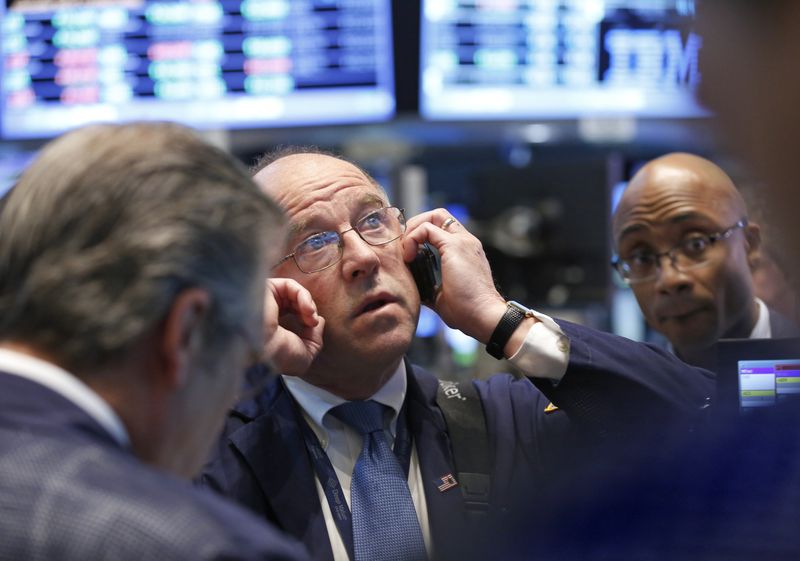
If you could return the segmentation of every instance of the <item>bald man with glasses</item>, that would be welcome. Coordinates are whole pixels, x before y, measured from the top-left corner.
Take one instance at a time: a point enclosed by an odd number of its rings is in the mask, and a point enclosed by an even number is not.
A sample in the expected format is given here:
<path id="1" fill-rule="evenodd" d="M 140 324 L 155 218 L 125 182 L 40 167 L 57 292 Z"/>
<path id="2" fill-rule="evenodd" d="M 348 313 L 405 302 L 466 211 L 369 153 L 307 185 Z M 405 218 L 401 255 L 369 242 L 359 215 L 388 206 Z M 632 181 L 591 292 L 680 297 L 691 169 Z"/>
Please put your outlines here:
<path id="1" fill-rule="evenodd" d="M 613 234 L 617 256 L 613 261 L 614 266 L 633 291 L 648 324 L 666 337 L 675 353 L 686 362 L 707 368 L 715 368 L 715 343 L 722 338 L 773 338 L 798 336 L 800 332 L 792 323 L 755 296 L 751 271 L 757 262 L 761 248 L 760 228 L 757 224 L 748 222 L 745 203 L 732 181 L 724 171 L 710 161 L 691 154 L 673 153 L 649 162 L 634 176 L 619 202 L 613 218 Z"/>
<path id="2" fill-rule="evenodd" d="M 295 313 L 284 313 L 270 340 L 281 344 L 268 350 L 282 375 L 257 398 L 240 403 L 231 414 L 217 453 L 202 475 L 203 483 L 242 503 L 304 542 L 316 561 L 415 561 L 431 558 L 462 558 L 475 532 L 469 521 L 479 511 L 502 519 L 524 488 L 548 486 L 560 475 L 566 455 L 590 462 L 587 442 L 607 453 L 610 442 L 635 440 L 641 428 L 650 437 L 683 430 L 697 421 L 713 389 L 712 374 L 686 366 L 672 355 L 641 344 L 549 318 L 506 299 L 497 291 L 480 241 L 442 208 L 408 218 L 391 204 L 383 188 L 363 170 L 338 156 L 301 150 L 266 157 L 253 177 L 287 211 L 291 232 L 270 275 L 291 280 L 305 288 Z M 445 322 L 484 343 L 492 357 L 508 359 L 526 375 L 497 374 L 486 381 L 451 386 L 442 398 L 436 376 L 410 363 L 405 356 L 415 334 L 421 299 L 408 266 L 424 241 L 436 247 L 441 255 L 442 286 L 432 305 Z M 442 413 L 443 399 L 462 400 L 472 390 L 479 415 L 464 415 L 484 427 L 486 471 L 484 502 L 476 500 L 482 491 L 471 471 L 462 478 L 454 428 Z M 643 361 L 653 367 L 645 374 L 639 366 Z"/>

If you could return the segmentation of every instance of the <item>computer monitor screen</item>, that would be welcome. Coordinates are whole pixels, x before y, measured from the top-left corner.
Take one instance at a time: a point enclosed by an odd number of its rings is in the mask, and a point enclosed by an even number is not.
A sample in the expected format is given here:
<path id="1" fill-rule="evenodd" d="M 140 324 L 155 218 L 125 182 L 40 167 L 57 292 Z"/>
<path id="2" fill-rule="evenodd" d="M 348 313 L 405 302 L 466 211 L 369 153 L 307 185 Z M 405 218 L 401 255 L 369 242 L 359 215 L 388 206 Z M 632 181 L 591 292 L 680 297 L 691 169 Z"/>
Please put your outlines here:
<path id="1" fill-rule="evenodd" d="M 691 31 L 694 11 L 694 0 L 423 0 L 421 39 L 420 111 L 430 119 L 482 119 L 569 118 L 615 116 L 656 117 L 694 117 L 708 114 L 695 102 L 693 92 L 700 80 L 697 64 L 701 38 Z"/>
<path id="2" fill-rule="evenodd" d="M 375 121 L 392 117 L 395 108 L 390 0 L 16 0 L 7 8 L 2 29 L 5 76 L 3 84 L 3 134 L 4 138 L 48 137 L 91 121 L 173 120 L 201 128 L 247 128 Z"/>
<path id="3" fill-rule="evenodd" d="M 718 344 L 718 406 L 723 409 L 747 411 L 756 408 L 773 405 L 791 397 L 797 398 L 800 394 L 800 339 L 794 338 L 785 339 L 739 339 L 721 340 Z"/>

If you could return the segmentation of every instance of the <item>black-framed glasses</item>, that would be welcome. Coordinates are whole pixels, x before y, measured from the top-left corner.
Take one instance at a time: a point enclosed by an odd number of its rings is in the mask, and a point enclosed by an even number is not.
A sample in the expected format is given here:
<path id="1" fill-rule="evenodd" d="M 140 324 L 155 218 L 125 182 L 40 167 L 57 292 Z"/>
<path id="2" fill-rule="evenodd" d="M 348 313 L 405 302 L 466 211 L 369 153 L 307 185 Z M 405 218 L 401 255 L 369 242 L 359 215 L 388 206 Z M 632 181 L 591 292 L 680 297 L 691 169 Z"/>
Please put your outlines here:
<path id="1" fill-rule="evenodd" d="M 280 259 L 275 267 L 292 258 L 299 270 L 308 274 L 323 270 L 336 264 L 342 259 L 344 247 L 343 235 L 351 230 L 356 232 L 359 237 L 369 245 L 377 246 L 384 245 L 396 240 L 405 232 L 406 226 L 404 210 L 396 207 L 385 207 L 371 211 L 360 219 L 350 228 L 340 232 L 332 231 L 326 231 L 315 234 L 307 238 L 295 247 L 293 252 Z"/>
<path id="2" fill-rule="evenodd" d="M 742 218 L 734 225 L 720 232 L 711 234 L 692 234 L 667 251 L 659 253 L 645 250 L 634 252 L 631 256 L 623 258 L 619 257 L 612 259 L 611 264 L 628 284 L 648 282 L 657 278 L 663 257 L 669 257 L 672 266 L 681 272 L 685 272 L 702 267 L 711 262 L 712 254 L 709 250 L 718 242 L 727 239 L 737 230 L 746 226 L 748 222 L 746 218 Z"/>

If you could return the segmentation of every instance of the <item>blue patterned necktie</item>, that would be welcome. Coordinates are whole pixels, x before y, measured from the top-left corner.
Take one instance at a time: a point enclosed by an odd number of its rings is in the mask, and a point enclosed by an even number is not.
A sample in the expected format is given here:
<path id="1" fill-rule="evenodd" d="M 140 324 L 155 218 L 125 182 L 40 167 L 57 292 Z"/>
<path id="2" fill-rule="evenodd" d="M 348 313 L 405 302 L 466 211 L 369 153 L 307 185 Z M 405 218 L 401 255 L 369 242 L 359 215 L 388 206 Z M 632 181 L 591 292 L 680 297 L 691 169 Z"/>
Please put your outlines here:
<path id="1" fill-rule="evenodd" d="M 330 412 L 337 418 L 354 429 L 363 436 L 363 446 L 354 468 L 351 486 L 351 502 L 355 561 L 422 561 L 427 559 L 424 541 L 405 475 L 388 443 L 383 424 L 385 406 L 375 401 L 352 401 L 336 407 Z"/>

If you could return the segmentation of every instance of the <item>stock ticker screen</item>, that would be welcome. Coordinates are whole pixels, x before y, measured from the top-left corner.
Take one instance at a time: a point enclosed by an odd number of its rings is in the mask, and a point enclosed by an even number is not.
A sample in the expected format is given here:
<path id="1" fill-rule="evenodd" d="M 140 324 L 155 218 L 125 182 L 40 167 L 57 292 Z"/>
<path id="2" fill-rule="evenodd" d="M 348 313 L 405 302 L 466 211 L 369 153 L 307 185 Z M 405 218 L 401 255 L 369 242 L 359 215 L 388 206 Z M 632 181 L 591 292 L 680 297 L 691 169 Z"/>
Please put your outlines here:
<path id="1" fill-rule="evenodd" d="M 694 0 L 423 0 L 421 37 L 420 102 L 421 113 L 431 119 L 579 118 L 584 116 L 697 117 L 707 114 L 695 101 L 693 93 L 700 79 L 696 60 L 703 41 L 692 30 Z"/>
<path id="2" fill-rule="evenodd" d="M 8 5 L 2 21 L 3 87 L 2 137 L 7 138 L 48 137 L 89 122 L 121 122 L 133 120 L 173 120 L 201 128 L 242 128 L 378 121 L 392 117 L 395 109 L 390 0 L 136 0 L 64 1 L 18 0 Z"/>

